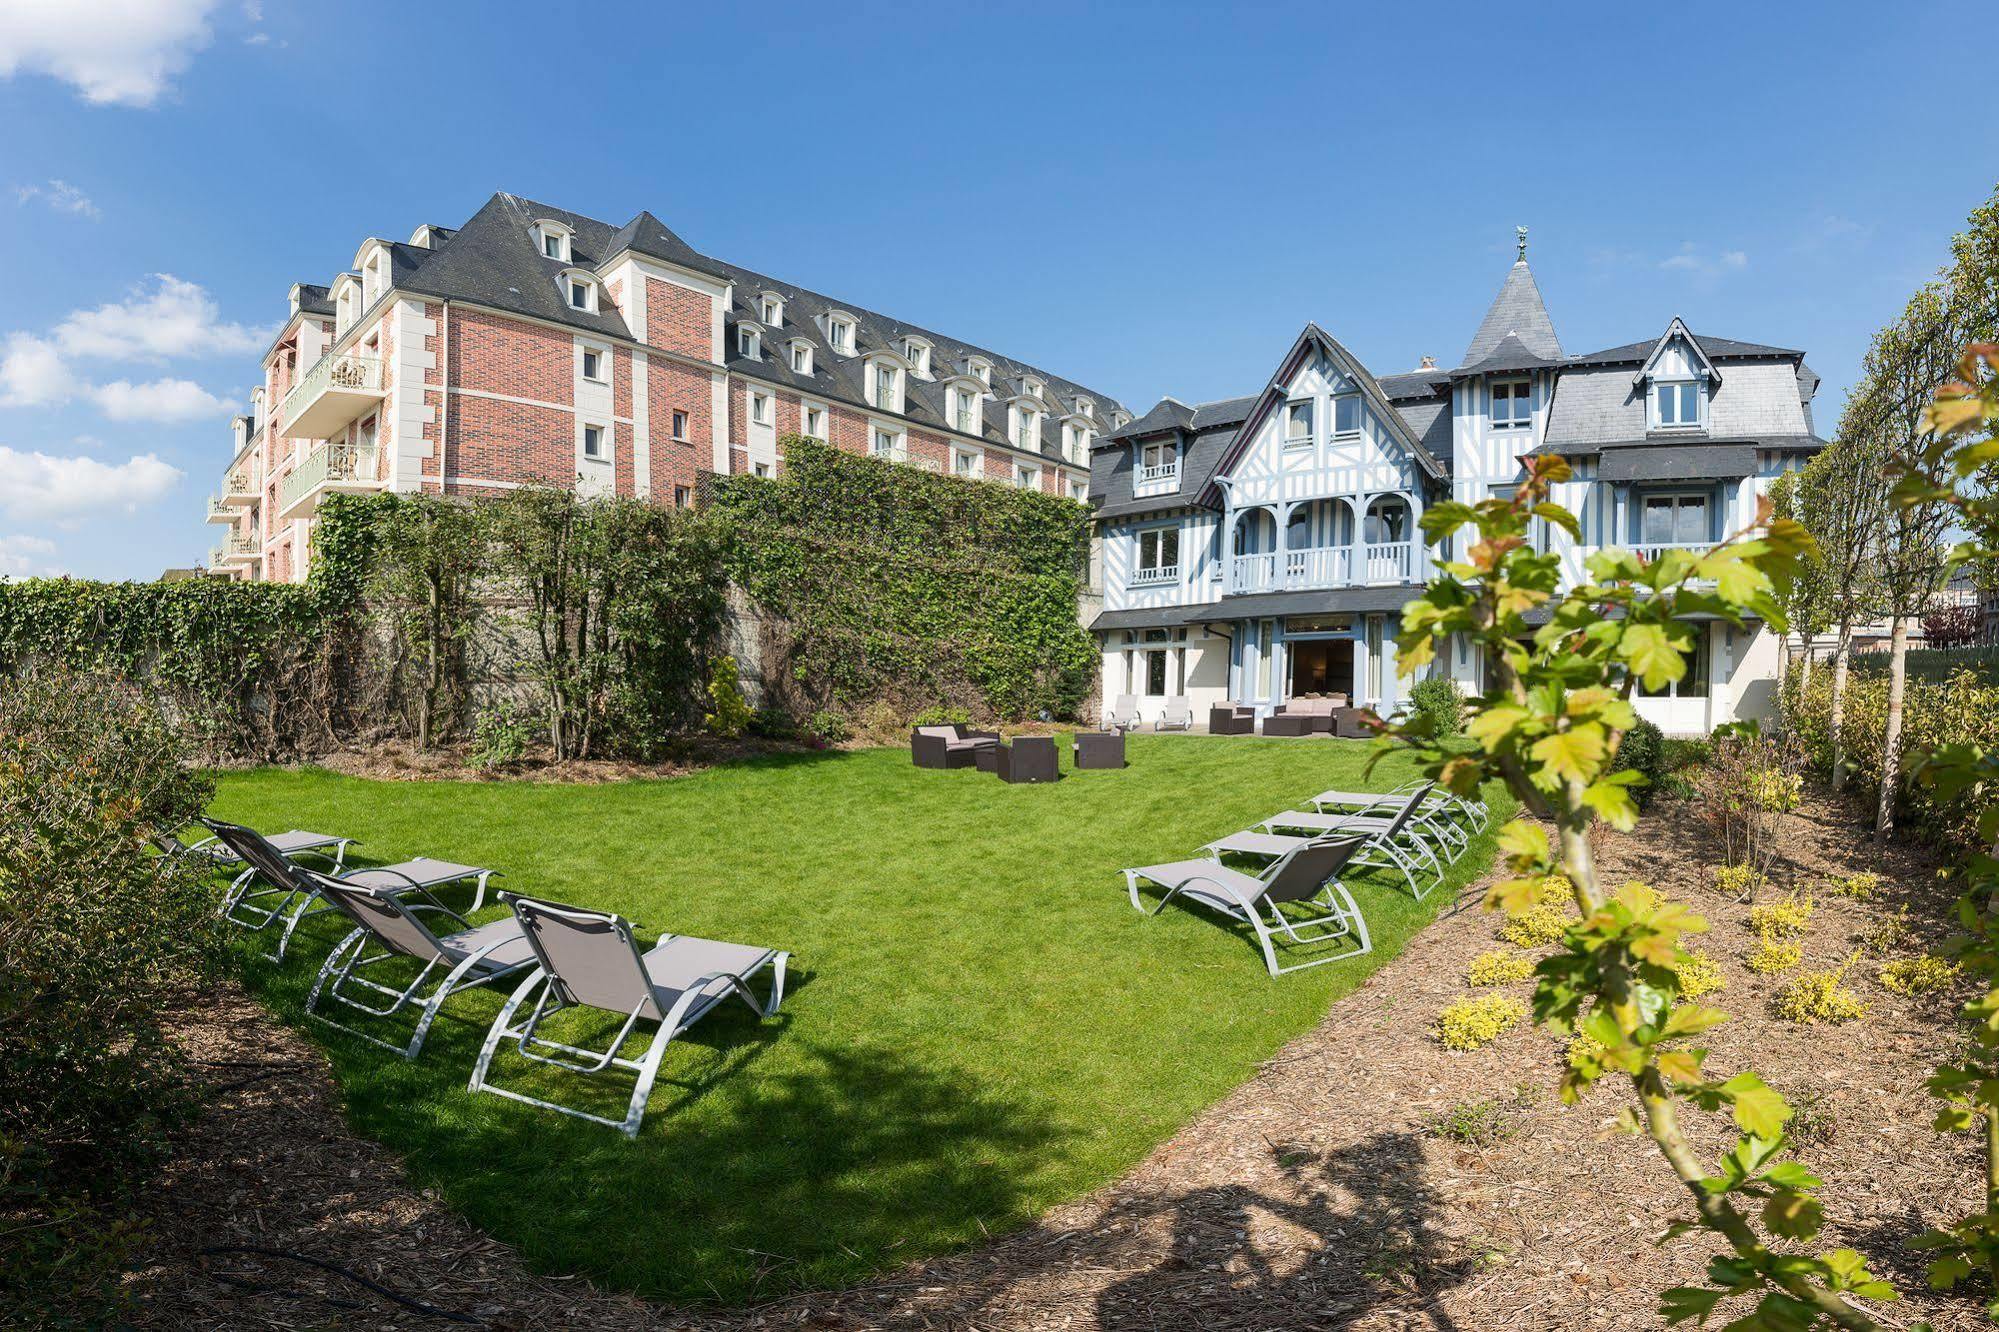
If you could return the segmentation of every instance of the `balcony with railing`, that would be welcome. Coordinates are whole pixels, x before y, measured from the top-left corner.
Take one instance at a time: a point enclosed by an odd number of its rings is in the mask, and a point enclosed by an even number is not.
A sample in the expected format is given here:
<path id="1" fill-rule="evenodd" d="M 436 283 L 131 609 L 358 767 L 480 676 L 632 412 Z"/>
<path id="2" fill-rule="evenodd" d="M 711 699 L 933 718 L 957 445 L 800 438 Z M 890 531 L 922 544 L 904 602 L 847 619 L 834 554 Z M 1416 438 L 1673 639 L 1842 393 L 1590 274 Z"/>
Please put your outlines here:
<path id="1" fill-rule="evenodd" d="M 283 400 L 281 434 L 290 438 L 327 439 L 383 400 L 381 359 L 349 353 L 321 355 Z"/>
<path id="2" fill-rule="evenodd" d="M 260 556 L 259 546 L 255 536 L 247 534 L 232 534 L 226 538 L 211 551 L 209 568 L 219 568 L 255 562 Z"/>
<path id="3" fill-rule="evenodd" d="M 240 508 L 247 507 L 255 503 L 260 496 L 253 467 L 248 460 L 227 471 L 224 479 L 220 503 Z"/>
<path id="4" fill-rule="evenodd" d="M 375 448 L 342 443 L 325 443 L 308 450 L 279 481 L 278 498 L 279 518 L 289 520 L 313 513 L 322 495 L 336 491 L 352 493 L 377 489 Z"/>
<path id="5" fill-rule="evenodd" d="M 228 504 L 220 496 L 211 496 L 207 502 L 206 522 L 211 523 L 234 524 L 239 515 L 243 512 L 241 508 Z"/>
<path id="6" fill-rule="evenodd" d="M 1180 575 L 1179 564 L 1175 563 L 1134 569 L 1129 580 L 1132 587 L 1152 586 L 1177 583 Z"/>
<path id="7" fill-rule="evenodd" d="M 1415 582 L 1415 547 L 1413 542 L 1367 543 L 1357 547 L 1333 546 L 1234 556 L 1229 562 L 1226 592 L 1233 594 L 1303 590 L 1323 590 L 1362 586 Z"/>
<path id="8" fill-rule="evenodd" d="M 1166 487 L 1177 485 L 1180 473 L 1179 461 L 1175 461 L 1151 465 L 1141 465 L 1137 470 L 1135 477 L 1135 485 L 1139 487 L 1157 486 Z"/>

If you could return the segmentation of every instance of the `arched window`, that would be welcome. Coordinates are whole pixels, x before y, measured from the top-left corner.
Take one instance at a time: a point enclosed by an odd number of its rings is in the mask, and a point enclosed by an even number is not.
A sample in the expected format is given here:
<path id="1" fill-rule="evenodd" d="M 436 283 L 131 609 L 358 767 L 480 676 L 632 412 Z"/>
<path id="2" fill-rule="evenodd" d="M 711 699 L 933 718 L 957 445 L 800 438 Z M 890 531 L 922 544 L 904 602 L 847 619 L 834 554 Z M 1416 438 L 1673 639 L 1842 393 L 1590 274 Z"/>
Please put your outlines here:
<path id="1" fill-rule="evenodd" d="M 1379 497 L 1370 504 L 1365 519 L 1364 537 L 1369 544 L 1399 543 L 1409 540 L 1413 528 L 1409 506 L 1401 496 L 1388 495 Z"/>

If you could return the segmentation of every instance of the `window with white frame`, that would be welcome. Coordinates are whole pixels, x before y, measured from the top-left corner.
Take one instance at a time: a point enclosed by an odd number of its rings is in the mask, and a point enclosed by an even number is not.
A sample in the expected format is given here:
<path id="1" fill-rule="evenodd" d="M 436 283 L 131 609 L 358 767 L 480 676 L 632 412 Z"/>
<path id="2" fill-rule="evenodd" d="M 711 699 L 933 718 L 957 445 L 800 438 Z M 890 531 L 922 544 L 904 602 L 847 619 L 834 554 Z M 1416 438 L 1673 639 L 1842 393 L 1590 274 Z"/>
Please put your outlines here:
<path id="1" fill-rule="evenodd" d="M 1038 489 L 1040 484 L 1040 468 L 1021 465 L 1017 465 L 1015 471 L 1015 483 L 1018 488 L 1032 490 Z"/>
<path id="2" fill-rule="evenodd" d="M 752 422 L 759 425 L 769 425 L 771 420 L 771 399 L 769 393 L 753 392 L 750 396 L 750 414 Z"/>
<path id="3" fill-rule="evenodd" d="M 854 323 L 844 316 L 829 315 L 827 324 L 828 332 L 828 341 L 834 350 L 843 354 L 851 353 L 854 347 Z"/>
<path id="4" fill-rule="evenodd" d="M 1076 502 L 1087 502 L 1089 487 L 1087 481 L 1072 478 L 1068 484 L 1069 497 Z"/>
<path id="5" fill-rule="evenodd" d="M 583 427 L 582 450 L 584 457 L 592 459 L 603 459 L 606 455 L 606 432 L 604 426 L 586 423 Z"/>
<path id="6" fill-rule="evenodd" d="M 782 324 L 783 302 L 778 296 L 772 293 L 764 293 L 759 300 L 759 310 L 761 322 L 773 328 Z"/>
<path id="7" fill-rule="evenodd" d="M 1023 381 L 1023 389 L 1027 395 L 1038 398 L 1043 396 L 1045 388 L 1044 382 L 1034 377 L 1025 377 Z"/>
<path id="8" fill-rule="evenodd" d="M 870 452 L 874 457 L 884 459 L 894 459 L 902 455 L 901 440 L 898 432 L 877 426 L 871 430 Z"/>
<path id="9" fill-rule="evenodd" d="M 930 361 L 930 348 L 928 344 L 919 339 L 905 338 L 903 342 L 903 354 L 912 367 L 914 373 L 920 377 L 929 375 Z"/>
<path id="10" fill-rule="evenodd" d="M 969 478 L 978 477 L 982 472 L 982 454 L 975 450 L 958 449 L 953 451 L 953 471 L 957 476 Z"/>
<path id="11" fill-rule="evenodd" d="M 803 428 L 802 433 L 809 437 L 823 441 L 827 439 L 826 409 L 816 404 L 807 404 L 803 410 Z"/>
<path id="12" fill-rule="evenodd" d="M 593 279 L 577 274 L 567 274 L 563 279 L 567 302 L 572 309 L 595 313 L 598 307 L 597 285 Z"/>
<path id="13" fill-rule="evenodd" d="M 1176 526 L 1142 530 L 1137 535 L 1137 547 L 1132 581 L 1135 586 L 1175 581 L 1179 578 L 1180 529 Z"/>
<path id="14" fill-rule="evenodd" d="M 793 372 L 800 375 L 811 375 L 813 371 L 813 349 L 810 343 L 798 339 L 790 344 L 790 361 Z"/>
<path id="15" fill-rule="evenodd" d="M 1086 417 L 1094 418 L 1094 401 L 1085 396 L 1077 396 L 1074 400 L 1073 406 L 1076 413 Z"/>
<path id="16" fill-rule="evenodd" d="M 602 349 L 593 347 L 584 347 L 581 353 L 581 374 L 584 379 L 594 382 L 606 382 L 606 354 Z"/>
<path id="17" fill-rule="evenodd" d="M 1176 480 L 1179 474 L 1179 449 L 1176 441 L 1163 440 L 1144 443 L 1140 449 L 1140 466 L 1137 480 L 1140 484 L 1163 483 Z"/>
<path id="18" fill-rule="evenodd" d="M 1703 383 L 1699 380 L 1674 380 L 1654 379 L 1651 390 L 1652 423 L 1655 428 L 1666 429 L 1693 428 L 1702 425 L 1704 402 Z"/>
<path id="19" fill-rule="evenodd" d="M 1288 402 L 1285 409 L 1284 439 L 1287 445 L 1304 445 L 1312 443 L 1314 434 L 1314 402 L 1308 399 Z"/>
<path id="20" fill-rule="evenodd" d="M 1495 429 L 1525 428 L 1531 422 L 1531 386 L 1527 380 L 1497 381 L 1491 387 L 1491 422 Z"/>
<path id="21" fill-rule="evenodd" d="M 900 373 L 897 367 L 883 362 L 878 362 L 874 367 L 872 402 L 878 408 L 884 410 L 899 410 L 898 386 Z"/>
<path id="22" fill-rule="evenodd" d="M 1333 414 L 1332 433 L 1336 437 L 1357 435 L 1361 428 L 1361 405 L 1359 394 L 1343 394 L 1334 397 L 1332 401 Z"/>
<path id="23" fill-rule="evenodd" d="M 671 437 L 676 441 L 684 442 L 688 440 L 689 414 L 683 410 L 674 410 L 671 414 Z"/>
<path id="24" fill-rule="evenodd" d="M 1064 457 L 1071 462 L 1079 462 L 1083 454 L 1083 432 L 1081 427 L 1072 421 L 1064 424 Z"/>
<path id="25" fill-rule="evenodd" d="M 538 249 L 544 258 L 565 262 L 569 261 L 571 256 L 569 231 L 557 224 L 544 222 L 537 224 Z"/>
<path id="26" fill-rule="evenodd" d="M 967 362 L 969 371 L 990 390 L 992 377 L 992 367 L 990 363 L 980 358 L 972 358 Z"/>
<path id="27" fill-rule="evenodd" d="M 674 490 L 674 507 L 685 509 L 694 507 L 694 493 L 693 488 L 685 485 L 675 485 Z"/>
<path id="28" fill-rule="evenodd" d="M 769 478 L 772 474 L 772 470 L 770 464 L 762 462 L 753 463 L 752 471 L 755 476 L 762 478 Z"/>
<path id="29" fill-rule="evenodd" d="M 759 331 L 749 326 L 738 326 L 738 352 L 740 356 L 750 359 L 760 359 L 761 346 Z"/>
<path id="30" fill-rule="evenodd" d="M 1709 497 L 1703 493 L 1652 493 L 1640 495 L 1638 542 L 1643 547 L 1707 545 L 1712 539 L 1709 512 Z"/>
<path id="31" fill-rule="evenodd" d="M 959 387 L 952 390 L 953 412 L 953 427 L 961 433 L 971 434 L 978 432 L 980 415 L 977 394 L 969 388 Z"/>
<path id="32" fill-rule="evenodd" d="M 387 286 L 383 276 L 383 261 L 381 253 L 378 251 L 371 255 L 364 270 L 362 303 L 364 308 L 379 298 Z"/>
<path id="33" fill-rule="evenodd" d="M 1030 405 L 1016 404 L 1012 411 L 1013 441 L 1019 448 L 1034 449 L 1039 447 L 1038 424 L 1039 416 Z"/>

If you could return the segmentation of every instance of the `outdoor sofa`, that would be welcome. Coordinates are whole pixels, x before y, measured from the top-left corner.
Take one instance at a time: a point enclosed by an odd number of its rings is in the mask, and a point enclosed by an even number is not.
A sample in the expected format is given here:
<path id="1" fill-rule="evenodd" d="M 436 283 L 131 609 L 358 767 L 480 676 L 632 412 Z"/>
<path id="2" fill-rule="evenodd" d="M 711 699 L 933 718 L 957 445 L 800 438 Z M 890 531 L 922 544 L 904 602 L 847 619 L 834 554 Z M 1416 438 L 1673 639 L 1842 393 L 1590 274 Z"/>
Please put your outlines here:
<path id="1" fill-rule="evenodd" d="M 915 767 L 945 769 L 976 766 L 979 750 L 998 745 L 1000 738 L 998 733 L 973 730 L 959 724 L 953 724 L 916 726 L 911 733 L 911 752 Z"/>
<path id="2" fill-rule="evenodd" d="M 1263 732 L 1266 736 L 1298 736 L 1333 733 L 1334 713 L 1346 705 L 1345 695 L 1330 695 L 1320 697 L 1291 699 L 1265 720 Z"/>

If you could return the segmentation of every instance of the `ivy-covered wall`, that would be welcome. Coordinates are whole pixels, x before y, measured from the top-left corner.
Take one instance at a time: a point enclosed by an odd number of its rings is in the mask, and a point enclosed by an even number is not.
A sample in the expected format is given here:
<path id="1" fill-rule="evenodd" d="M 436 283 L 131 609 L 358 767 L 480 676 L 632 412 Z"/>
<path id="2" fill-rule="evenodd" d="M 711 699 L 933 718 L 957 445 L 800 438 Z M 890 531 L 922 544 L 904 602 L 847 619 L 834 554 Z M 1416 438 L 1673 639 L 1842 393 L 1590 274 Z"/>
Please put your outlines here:
<path id="1" fill-rule="evenodd" d="M 783 440 L 784 470 L 780 477 L 731 476 L 712 479 L 706 501 L 730 529 L 730 575 L 772 625 L 776 660 L 765 662 L 766 683 L 796 692 L 795 709 L 853 710 L 883 700 L 908 712 L 940 704 L 1006 718 L 1076 715 L 1093 687 L 1098 655 L 1077 614 L 1087 555 L 1089 511 L 1065 498 L 952 477 L 845 453 L 795 434 Z"/>

